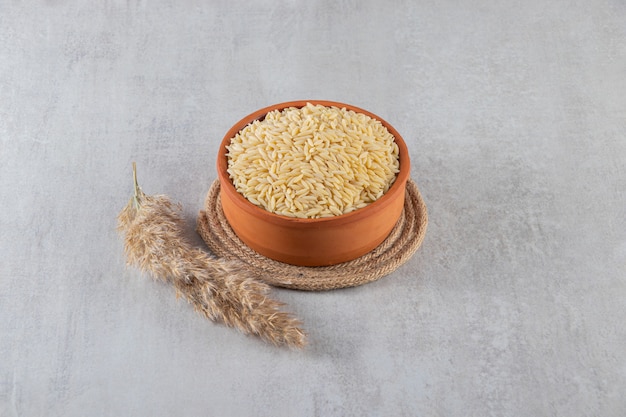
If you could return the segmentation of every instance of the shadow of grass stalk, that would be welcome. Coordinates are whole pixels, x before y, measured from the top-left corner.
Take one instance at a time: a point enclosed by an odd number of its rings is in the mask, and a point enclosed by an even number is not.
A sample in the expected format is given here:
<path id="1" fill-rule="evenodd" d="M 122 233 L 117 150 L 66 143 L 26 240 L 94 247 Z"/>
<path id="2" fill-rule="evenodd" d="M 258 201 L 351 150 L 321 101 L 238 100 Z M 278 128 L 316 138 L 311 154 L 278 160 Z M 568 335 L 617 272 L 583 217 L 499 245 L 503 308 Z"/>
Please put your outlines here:
<path id="1" fill-rule="evenodd" d="M 211 256 L 198 248 L 193 248 L 184 237 L 184 220 L 181 214 L 181 206 L 174 204 L 166 195 L 146 195 L 138 185 L 135 162 L 133 165 L 134 194 L 118 216 L 118 229 L 124 236 L 124 249 L 128 263 L 153 276 L 174 286 L 178 295 L 182 295 L 201 314 L 210 320 L 236 328 L 245 334 L 255 335 L 275 345 L 302 348 L 306 342 L 306 337 L 301 327 L 301 322 L 290 314 L 281 310 L 283 304 L 269 297 L 270 286 L 254 278 L 236 263 Z"/>

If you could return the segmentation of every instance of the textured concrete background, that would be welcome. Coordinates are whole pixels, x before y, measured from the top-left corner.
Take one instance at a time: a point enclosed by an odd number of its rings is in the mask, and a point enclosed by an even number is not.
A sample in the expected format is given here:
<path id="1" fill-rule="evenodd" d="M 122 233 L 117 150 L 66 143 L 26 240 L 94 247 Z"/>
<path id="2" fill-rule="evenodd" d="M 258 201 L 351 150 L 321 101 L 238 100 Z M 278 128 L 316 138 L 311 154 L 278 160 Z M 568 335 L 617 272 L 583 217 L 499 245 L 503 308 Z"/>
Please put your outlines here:
<path id="1" fill-rule="evenodd" d="M 0 2 L 0 416 L 625 416 L 626 410 L 626 2 L 618 0 L 576 1 L 291 1 L 95 1 Z M 131 195 L 131 161 L 137 160 L 141 185 L 147 193 L 165 193 L 182 203 L 194 244 L 203 243 L 193 232 L 196 214 L 215 175 L 214 161 L 219 140 L 232 124 L 257 108 L 283 101 L 310 98 L 344 101 L 367 109 L 390 121 L 407 139 L 413 163 L 412 173 L 430 210 L 430 225 L 423 247 L 407 264 L 383 280 L 358 288 L 322 293 L 275 290 L 274 295 L 305 321 L 311 345 L 302 352 L 277 349 L 201 318 L 168 287 L 124 266 L 121 240 L 115 230 L 115 216 Z"/>

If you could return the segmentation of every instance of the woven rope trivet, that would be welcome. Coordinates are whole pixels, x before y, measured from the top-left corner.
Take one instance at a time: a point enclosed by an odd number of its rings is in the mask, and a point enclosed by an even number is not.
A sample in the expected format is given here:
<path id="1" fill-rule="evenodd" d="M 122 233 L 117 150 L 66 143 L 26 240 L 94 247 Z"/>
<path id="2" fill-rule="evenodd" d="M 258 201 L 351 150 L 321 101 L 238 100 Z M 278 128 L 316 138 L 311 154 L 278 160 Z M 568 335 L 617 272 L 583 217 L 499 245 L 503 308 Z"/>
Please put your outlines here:
<path id="1" fill-rule="evenodd" d="M 410 178 L 407 183 L 406 195 L 403 213 L 388 237 L 380 245 L 370 252 L 354 260 L 331 266 L 315 267 L 296 266 L 276 261 L 259 254 L 247 246 L 237 237 L 223 214 L 219 197 L 220 188 L 219 181 L 215 180 L 210 188 L 205 201 L 205 210 L 200 211 L 197 222 L 197 230 L 212 252 L 220 257 L 241 262 L 248 271 L 270 285 L 295 289 L 316 291 L 358 286 L 378 279 L 394 271 L 411 257 L 420 246 L 424 238 L 428 221 L 427 210 L 415 183 Z"/>

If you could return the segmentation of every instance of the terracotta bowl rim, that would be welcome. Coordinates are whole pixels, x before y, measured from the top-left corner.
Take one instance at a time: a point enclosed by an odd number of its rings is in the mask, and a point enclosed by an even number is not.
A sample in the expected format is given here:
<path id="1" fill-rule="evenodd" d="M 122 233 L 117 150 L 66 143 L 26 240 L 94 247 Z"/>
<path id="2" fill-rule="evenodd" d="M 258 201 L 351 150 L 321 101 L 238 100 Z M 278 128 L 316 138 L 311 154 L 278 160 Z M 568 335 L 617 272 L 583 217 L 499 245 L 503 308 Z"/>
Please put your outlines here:
<path id="1" fill-rule="evenodd" d="M 410 160 L 407 146 L 399 132 L 390 124 L 380 117 L 364 109 L 345 103 L 323 100 L 298 100 L 274 104 L 260 109 L 244 117 L 231 127 L 222 140 L 218 151 L 217 162 L 217 171 L 222 193 L 226 193 L 238 208 L 266 222 L 283 225 L 297 225 L 297 227 L 316 228 L 328 223 L 336 225 L 349 223 L 363 219 L 383 209 L 390 204 L 396 194 L 403 192 L 410 173 Z M 381 122 L 394 137 L 399 149 L 400 169 L 393 184 L 384 195 L 375 201 L 362 208 L 337 216 L 317 218 L 296 218 L 272 213 L 252 203 L 236 190 L 227 171 L 228 166 L 226 152 L 226 147 L 235 135 L 251 122 L 262 119 L 269 112 L 275 110 L 282 110 L 289 107 L 303 107 L 308 103 L 330 107 L 334 106 L 365 114 Z"/>

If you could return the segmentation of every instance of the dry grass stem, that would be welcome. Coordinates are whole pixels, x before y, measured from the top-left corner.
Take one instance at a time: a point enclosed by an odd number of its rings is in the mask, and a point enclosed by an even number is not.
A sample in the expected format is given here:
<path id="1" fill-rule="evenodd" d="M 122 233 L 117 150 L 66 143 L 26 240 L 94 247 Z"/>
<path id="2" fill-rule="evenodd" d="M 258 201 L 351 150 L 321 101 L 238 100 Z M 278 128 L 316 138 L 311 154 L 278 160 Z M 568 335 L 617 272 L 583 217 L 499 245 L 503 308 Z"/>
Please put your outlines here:
<path id="1" fill-rule="evenodd" d="M 184 224 L 180 206 L 173 204 L 166 195 L 145 195 L 136 181 L 136 169 L 133 163 L 135 194 L 118 216 L 118 228 L 124 235 L 125 251 L 128 263 L 174 286 L 178 294 L 184 296 L 198 312 L 213 321 L 222 322 L 247 334 L 256 335 L 273 344 L 299 348 L 305 345 L 305 335 L 298 320 L 288 313 L 280 310 L 283 304 L 269 297 L 269 286 L 255 279 L 236 263 L 213 257 L 201 250 L 191 246 L 183 236 Z"/>

